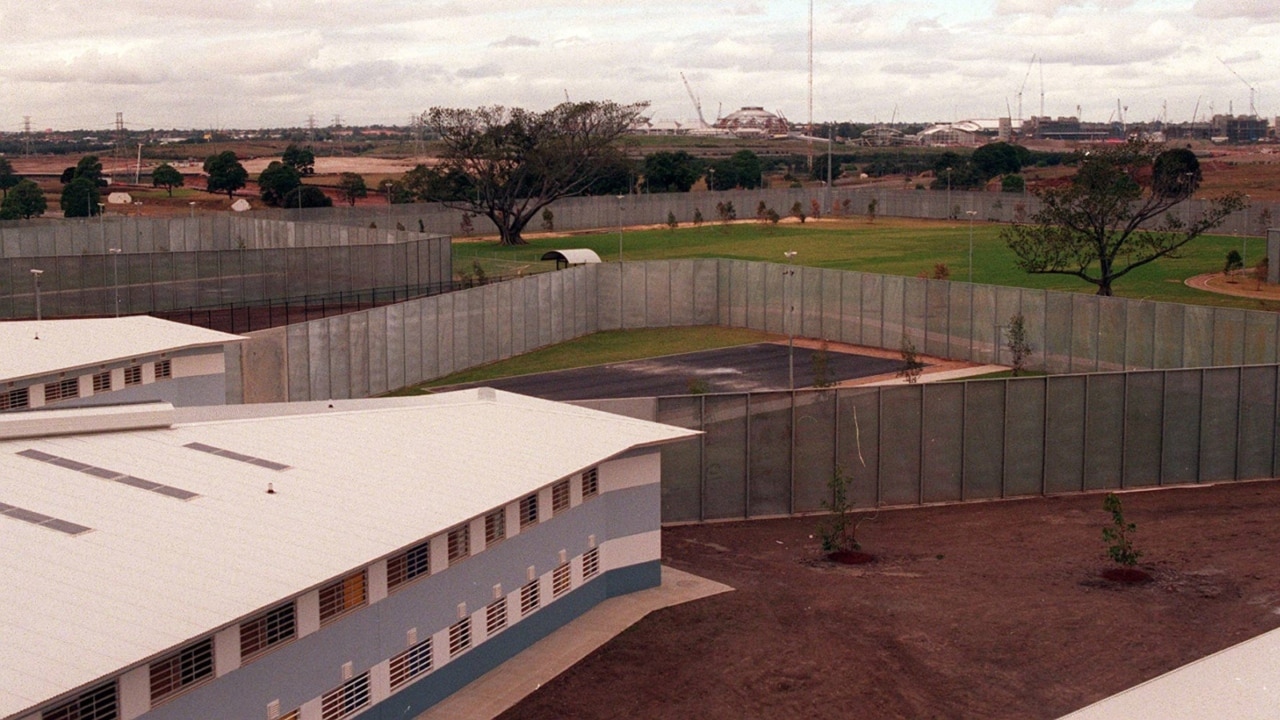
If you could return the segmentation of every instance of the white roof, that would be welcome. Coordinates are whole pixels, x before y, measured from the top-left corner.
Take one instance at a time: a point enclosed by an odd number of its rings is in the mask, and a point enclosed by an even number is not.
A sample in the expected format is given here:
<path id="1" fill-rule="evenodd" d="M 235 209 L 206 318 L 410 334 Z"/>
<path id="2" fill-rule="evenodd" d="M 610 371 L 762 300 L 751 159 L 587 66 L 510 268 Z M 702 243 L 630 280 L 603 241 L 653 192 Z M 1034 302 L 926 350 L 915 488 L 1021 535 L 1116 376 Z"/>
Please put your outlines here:
<path id="1" fill-rule="evenodd" d="M 372 410 L 323 409 L 310 414 L 178 424 L 124 431 L 0 440 L 0 502 L 92 529 L 78 535 L 0 515 L 0 575 L 0 662 L 0 718 L 15 715 L 234 622 L 281 599 L 295 595 L 621 453 L 695 435 L 693 431 L 488 389 L 425 396 L 410 406 L 402 398 Z M 100 408 L 0 415 L 0 438 L 11 418 L 55 417 L 50 431 L 66 432 L 68 416 L 108 412 Z M 186 500 L 93 475 L 93 470 L 121 473 L 198 495 Z M 184 447 L 194 442 L 290 466 L 279 470 Z M 49 463 L 48 455 L 92 466 L 75 470 Z M 122 408 L 135 416 L 173 412 L 159 403 L 156 411 Z M 47 455 L 43 460 L 17 454 L 30 449 Z"/>
<path id="2" fill-rule="evenodd" d="M 563 260 L 572 265 L 600 263 L 601 259 L 596 252 L 590 249 L 566 249 L 562 250 L 550 250 L 543 254 L 541 260 Z"/>
<path id="3" fill-rule="evenodd" d="M 0 381 L 10 381 L 185 349 L 219 345 L 242 341 L 244 337 L 142 315 L 113 318 L 71 319 L 12 321 L 0 321 Z"/>

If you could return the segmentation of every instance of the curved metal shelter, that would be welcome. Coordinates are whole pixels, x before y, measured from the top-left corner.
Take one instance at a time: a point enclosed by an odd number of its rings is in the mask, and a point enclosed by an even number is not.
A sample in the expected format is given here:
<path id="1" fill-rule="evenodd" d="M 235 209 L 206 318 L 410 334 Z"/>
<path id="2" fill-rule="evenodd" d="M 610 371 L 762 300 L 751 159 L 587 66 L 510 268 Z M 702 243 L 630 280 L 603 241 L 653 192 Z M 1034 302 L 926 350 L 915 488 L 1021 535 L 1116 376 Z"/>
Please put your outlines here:
<path id="1" fill-rule="evenodd" d="M 568 249 L 566 250 L 551 250 L 543 254 L 540 259 L 544 261 L 551 260 L 556 261 L 558 269 L 574 265 L 580 265 L 596 263 L 600 263 L 601 259 L 596 252 L 590 249 Z"/>

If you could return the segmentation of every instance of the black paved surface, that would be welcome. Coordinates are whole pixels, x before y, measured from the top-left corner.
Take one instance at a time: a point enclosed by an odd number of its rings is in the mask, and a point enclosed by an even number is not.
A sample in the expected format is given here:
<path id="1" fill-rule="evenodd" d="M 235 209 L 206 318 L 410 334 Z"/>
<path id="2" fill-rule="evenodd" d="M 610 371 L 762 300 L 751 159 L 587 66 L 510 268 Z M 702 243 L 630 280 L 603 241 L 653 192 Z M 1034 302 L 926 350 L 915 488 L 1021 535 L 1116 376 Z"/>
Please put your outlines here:
<path id="1" fill-rule="evenodd" d="M 552 400 L 569 400 L 684 395 L 693 392 L 737 392 L 788 389 L 788 347 L 784 344 L 761 343 L 750 345 L 584 368 L 550 372 L 462 385 L 454 388 L 485 386 Z M 903 365 L 903 361 L 827 351 L 827 372 L 830 380 L 838 381 L 895 372 Z M 813 356 L 817 351 L 796 347 L 794 363 L 796 388 L 811 387 L 814 375 Z"/>

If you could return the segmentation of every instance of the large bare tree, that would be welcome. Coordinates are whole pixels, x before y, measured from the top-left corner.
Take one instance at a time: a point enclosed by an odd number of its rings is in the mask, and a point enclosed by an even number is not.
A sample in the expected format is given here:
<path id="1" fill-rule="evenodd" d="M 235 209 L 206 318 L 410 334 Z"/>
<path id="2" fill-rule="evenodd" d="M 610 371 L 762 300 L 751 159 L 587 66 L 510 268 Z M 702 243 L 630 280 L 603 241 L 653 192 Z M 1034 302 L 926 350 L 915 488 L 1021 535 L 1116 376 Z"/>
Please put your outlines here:
<path id="1" fill-rule="evenodd" d="M 1027 224 L 1017 224 L 1002 231 L 1001 237 L 1016 255 L 1018 267 L 1030 273 L 1073 275 L 1097 286 L 1097 295 L 1112 296 L 1112 283 L 1133 270 L 1165 256 L 1174 255 L 1182 246 L 1223 223 L 1230 214 L 1247 206 L 1241 193 L 1231 193 L 1205 202 L 1197 216 L 1188 218 L 1172 209 L 1192 197 L 1202 178 L 1195 154 L 1185 149 L 1164 150 L 1158 145 L 1133 140 L 1124 144 L 1091 150 L 1082 157 L 1078 172 L 1066 186 L 1035 191 L 1042 205 Z"/>
<path id="2" fill-rule="evenodd" d="M 472 109 L 431 108 L 424 116 L 424 121 L 439 137 L 444 147 L 438 166 L 415 170 L 426 177 L 414 187 L 419 198 L 488 217 L 498 229 L 502 245 L 523 245 L 522 230 L 541 210 L 559 198 L 580 194 L 589 188 L 620 153 L 613 144 L 635 124 L 646 103 L 624 105 L 608 101 L 563 103 L 545 112 L 495 106 Z"/>

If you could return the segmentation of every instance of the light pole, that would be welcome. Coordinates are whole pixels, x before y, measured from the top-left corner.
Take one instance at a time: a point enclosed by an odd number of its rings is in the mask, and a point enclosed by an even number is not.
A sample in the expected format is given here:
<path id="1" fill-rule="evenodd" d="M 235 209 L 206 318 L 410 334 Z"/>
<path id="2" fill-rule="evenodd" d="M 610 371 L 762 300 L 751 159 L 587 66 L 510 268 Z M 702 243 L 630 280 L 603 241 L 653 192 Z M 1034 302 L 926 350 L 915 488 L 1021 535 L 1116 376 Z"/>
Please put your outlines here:
<path id="1" fill-rule="evenodd" d="M 105 205 L 102 203 L 98 203 L 100 224 L 100 230 L 102 242 L 102 246 L 106 247 L 105 230 Z"/>
<path id="2" fill-rule="evenodd" d="M 618 203 L 618 259 L 621 264 L 623 257 L 623 232 L 622 217 L 623 207 L 622 203 L 624 196 L 622 195 L 616 196 Z"/>
<path id="3" fill-rule="evenodd" d="M 41 320 L 40 284 L 40 277 L 44 271 L 39 269 L 31 269 L 30 271 L 33 277 L 35 302 L 35 313 L 37 322 Z"/>
<path id="4" fill-rule="evenodd" d="M 112 256 L 114 296 L 114 311 L 115 317 L 119 317 L 120 313 L 119 285 L 118 282 L 118 258 L 123 249 L 120 248 L 108 248 Z"/>
<path id="5" fill-rule="evenodd" d="M 1247 271 L 1248 266 L 1247 261 L 1247 242 L 1250 230 L 1250 205 L 1251 195 L 1246 194 L 1245 197 L 1246 202 L 1245 207 L 1245 226 L 1242 235 L 1242 253 L 1241 255 L 1243 268 Z"/>
<path id="6" fill-rule="evenodd" d="M 194 220 L 194 209 L 196 205 L 196 201 L 191 201 L 187 204 L 189 204 L 190 214 L 190 218 Z"/>
<path id="7" fill-rule="evenodd" d="M 784 304 L 786 312 L 784 316 L 784 324 L 788 333 L 789 389 L 795 390 L 794 369 L 794 330 L 791 316 L 794 310 L 794 304 L 791 298 L 792 275 L 796 272 L 791 264 L 798 251 L 784 251 L 788 266 L 784 273 Z"/>
<path id="8" fill-rule="evenodd" d="M 973 221 L 978 211 L 973 210 L 965 211 L 969 221 L 969 239 L 968 268 L 968 281 L 971 285 L 973 281 Z"/>
<path id="9" fill-rule="evenodd" d="M 708 191 L 714 191 L 714 167 L 708 167 Z"/>
<path id="10" fill-rule="evenodd" d="M 946 168 L 947 176 L 947 206 L 945 210 L 945 217 L 949 219 L 952 217 L 951 192 L 952 170 L 951 166 Z"/>

